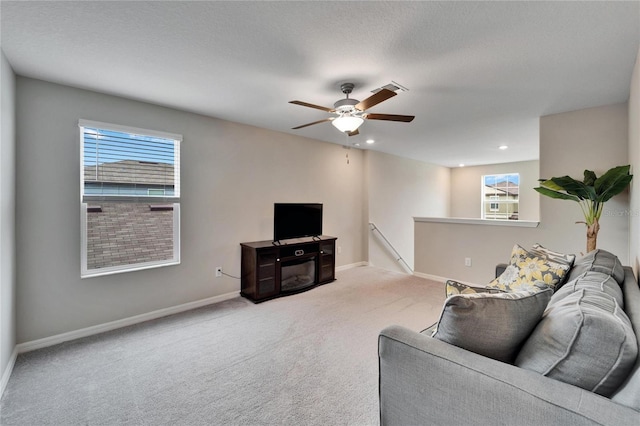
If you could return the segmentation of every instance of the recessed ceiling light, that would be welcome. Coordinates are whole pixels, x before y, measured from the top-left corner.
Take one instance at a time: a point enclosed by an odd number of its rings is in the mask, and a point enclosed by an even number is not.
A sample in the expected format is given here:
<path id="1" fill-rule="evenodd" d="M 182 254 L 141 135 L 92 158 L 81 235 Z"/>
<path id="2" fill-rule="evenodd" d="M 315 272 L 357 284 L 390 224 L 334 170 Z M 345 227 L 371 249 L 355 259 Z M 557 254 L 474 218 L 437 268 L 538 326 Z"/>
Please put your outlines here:
<path id="1" fill-rule="evenodd" d="M 507 145 L 501 145 L 498 147 L 500 150 L 504 150 L 508 149 L 508 146 Z"/>
<path id="2" fill-rule="evenodd" d="M 376 142 L 372 139 L 367 139 L 366 142 L 368 144 L 372 144 Z"/>
<path id="3" fill-rule="evenodd" d="M 465 167 L 465 164 L 464 163 L 460 163 L 459 166 L 460 167 Z"/>

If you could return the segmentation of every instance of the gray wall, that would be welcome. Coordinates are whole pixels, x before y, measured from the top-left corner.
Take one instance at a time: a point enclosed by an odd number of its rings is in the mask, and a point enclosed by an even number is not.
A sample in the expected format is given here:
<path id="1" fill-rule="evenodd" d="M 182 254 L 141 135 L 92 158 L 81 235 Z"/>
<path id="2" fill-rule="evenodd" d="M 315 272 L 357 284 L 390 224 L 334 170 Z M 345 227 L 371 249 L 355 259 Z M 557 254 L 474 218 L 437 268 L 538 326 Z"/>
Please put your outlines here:
<path id="1" fill-rule="evenodd" d="M 546 116 L 541 118 L 540 175 L 545 178 L 553 176 L 569 175 L 581 179 L 585 169 L 593 170 L 599 176 L 612 167 L 629 164 L 628 149 L 628 108 L 626 103 L 611 105 Z M 557 241 L 556 246 L 566 252 L 580 252 L 586 250 L 586 230 L 584 225 L 574 223 L 585 219 L 576 202 L 551 199 L 547 197 L 541 197 L 541 229 L 550 241 Z M 626 266 L 629 262 L 629 192 L 626 191 L 606 202 L 600 222 L 601 228 L 598 237 L 597 247 L 614 252 Z"/>
<path id="2" fill-rule="evenodd" d="M 363 222 L 363 152 L 354 149 L 349 152 L 350 162 L 346 162 L 344 149 L 340 146 L 97 93 L 26 78 L 17 77 L 17 269 L 19 282 L 17 294 L 17 342 L 21 343 L 240 290 L 239 280 L 227 277 L 215 278 L 214 268 L 221 265 L 228 274 L 240 275 L 240 242 L 272 239 L 273 202 L 324 202 L 324 232 L 338 237 L 337 267 L 366 261 L 365 237 L 366 226 Z M 77 122 L 79 118 L 182 134 L 185 138 L 181 148 L 182 218 L 181 265 L 80 280 L 79 140 Z"/>
<path id="3" fill-rule="evenodd" d="M 414 268 L 414 259 L 413 216 L 447 216 L 449 212 L 450 176 L 449 168 L 372 151 L 367 151 L 365 155 L 369 221 L 377 226 L 411 268 Z M 369 231 L 368 248 L 370 264 L 387 269 L 402 272 L 407 272 L 378 233 Z"/>
<path id="4" fill-rule="evenodd" d="M 555 250 L 578 254 L 586 250 L 586 228 L 574 222 L 584 220 L 579 206 L 574 202 L 540 197 L 540 225 L 536 228 L 517 228 L 501 226 L 431 223 L 421 222 L 415 224 L 415 243 L 416 271 L 428 275 L 450 278 L 473 283 L 486 284 L 493 276 L 493 268 L 496 263 L 507 261 L 512 247 L 516 242 L 526 247 L 536 242 Z M 598 176 L 613 166 L 628 164 L 628 115 L 626 103 L 545 116 L 540 119 L 540 176 L 547 177 L 567 175 L 580 178 L 585 168 L 594 170 Z M 598 241 L 598 247 L 615 253 L 624 265 L 629 263 L 629 197 L 627 192 L 613 198 L 605 205 Z M 472 257 L 472 267 L 464 267 L 464 257 Z"/>
<path id="5" fill-rule="evenodd" d="M 15 130 L 15 76 L 3 52 L 0 49 L 0 195 L 0 378 L 9 379 L 4 375 L 11 360 L 16 341 L 15 307 L 16 273 L 15 264 L 16 260 L 15 209 L 15 147 L 16 143 Z"/>

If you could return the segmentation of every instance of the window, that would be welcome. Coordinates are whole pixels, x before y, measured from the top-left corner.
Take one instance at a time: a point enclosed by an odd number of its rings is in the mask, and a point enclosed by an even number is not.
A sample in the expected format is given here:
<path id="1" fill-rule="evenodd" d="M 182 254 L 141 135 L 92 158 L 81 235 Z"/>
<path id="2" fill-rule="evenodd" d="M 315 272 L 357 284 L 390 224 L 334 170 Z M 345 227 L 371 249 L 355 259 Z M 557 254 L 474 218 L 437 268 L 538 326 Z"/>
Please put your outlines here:
<path id="1" fill-rule="evenodd" d="M 180 264 L 180 145 L 182 136 L 84 120 L 79 120 L 80 142 L 81 233 L 82 237 L 81 254 L 81 277 L 88 277 L 176 264 Z"/>
<path id="2" fill-rule="evenodd" d="M 519 186 L 519 174 L 515 173 L 510 174 L 488 175 L 482 176 L 482 218 L 493 220 L 518 220 Z"/>

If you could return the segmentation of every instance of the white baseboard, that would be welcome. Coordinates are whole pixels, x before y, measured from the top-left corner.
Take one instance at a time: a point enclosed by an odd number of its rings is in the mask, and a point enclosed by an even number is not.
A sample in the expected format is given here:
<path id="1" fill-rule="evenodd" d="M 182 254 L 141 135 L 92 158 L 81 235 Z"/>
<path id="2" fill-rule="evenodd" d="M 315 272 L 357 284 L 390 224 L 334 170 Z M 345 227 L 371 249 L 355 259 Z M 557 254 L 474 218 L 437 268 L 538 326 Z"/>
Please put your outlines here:
<path id="1" fill-rule="evenodd" d="M 442 283 L 446 281 L 451 278 L 447 278 L 436 275 L 426 274 L 423 272 L 414 272 L 413 275 L 417 276 L 415 277 L 425 278 L 429 280 L 441 282 Z"/>
<path id="2" fill-rule="evenodd" d="M 358 262 L 350 264 L 340 266 L 335 268 L 336 272 L 344 271 L 350 269 L 363 266 L 367 266 L 370 264 L 366 261 L 360 261 L 362 262 Z"/>
<path id="3" fill-rule="evenodd" d="M 414 272 L 414 274 L 412 275 L 419 277 L 443 283 L 447 281 L 449 278 L 418 272 Z"/>
<path id="4" fill-rule="evenodd" d="M 90 336 L 143 322 L 186 311 L 231 299 L 239 296 L 239 292 L 232 292 L 226 294 L 183 304 L 172 307 L 162 309 L 139 315 L 89 327 L 35 340 L 18 344 L 16 348 L 18 354 L 27 352 L 51 346 L 76 339 Z M 337 267 L 335 271 L 342 271 L 361 266 L 367 266 L 369 262 L 363 261 Z"/>
<path id="5" fill-rule="evenodd" d="M 473 287 L 483 287 L 477 283 L 468 282 L 448 277 L 444 277 L 418 272 L 414 272 L 414 275 L 423 278 L 439 282 L 444 283 L 449 280 L 453 280 L 462 284 L 464 284 Z"/>
<path id="6" fill-rule="evenodd" d="M 85 328 L 52 336 L 18 344 L 15 352 L 19 354 L 51 346 L 76 339 L 90 336 L 143 322 L 183 312 L 234 298 L 239 296 L 239 292 L 232 292 L 221 295 L 162 309 L 143 314 Z"/>
<path id="7" fill-rule="evenodd" d="M 89 327 L 52 336 L 18 344 L 16 347 L 18 354 L 27 352 L 51 346 L 76 339 L 90 336 L 143 322 L 186 311 L 208 305 L 224 301 L 239 296 L 238 292 L 233 292 L 197 301 L 162 309 L 139 315 Z M 369 262 L 363 261 L 337 267 L 335 271 L 342 271 L 353 268 L 363 266 L 367 266 Z"/>
<path id="8" fill-rule="evenodd" d="M 0 380 L 0 398 L 1 398 L 5 390 L 14 367 L 17 357 L 18 353 L 17 346 L 16 346 L 13 351 L 5 369 Z"/>

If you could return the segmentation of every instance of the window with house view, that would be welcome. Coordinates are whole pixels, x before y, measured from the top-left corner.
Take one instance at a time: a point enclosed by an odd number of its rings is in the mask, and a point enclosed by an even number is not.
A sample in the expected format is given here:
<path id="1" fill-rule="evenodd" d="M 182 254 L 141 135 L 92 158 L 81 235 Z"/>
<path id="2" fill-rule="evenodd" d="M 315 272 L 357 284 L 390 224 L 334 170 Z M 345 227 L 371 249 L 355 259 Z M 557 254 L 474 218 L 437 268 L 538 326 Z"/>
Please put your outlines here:
<path id="1" fill-rule="evenodd" d="M 508 174 L 486 175 L 482 177 L 482 218 L 493 220 L 518 220 L 519 186 L 519 174 L 515 173 Z"/>
<path id="2" fill-rule="evenodd" d="M 79 120 L 80 139 L 82 243 L 81 252 L 82 267 L 81 276 L 88 277 L 175 264 L 180 263 L 180 145 L 182 136 L 109 124 Z"/>

